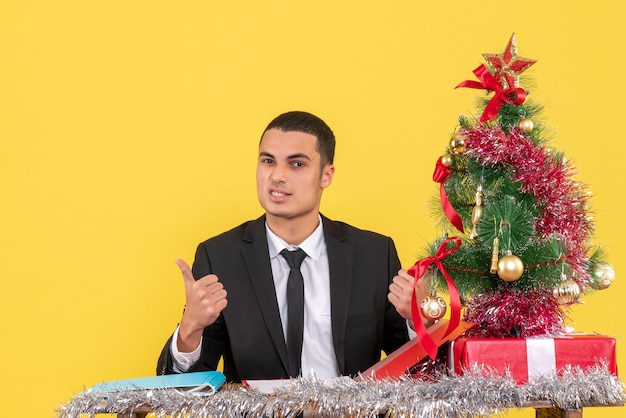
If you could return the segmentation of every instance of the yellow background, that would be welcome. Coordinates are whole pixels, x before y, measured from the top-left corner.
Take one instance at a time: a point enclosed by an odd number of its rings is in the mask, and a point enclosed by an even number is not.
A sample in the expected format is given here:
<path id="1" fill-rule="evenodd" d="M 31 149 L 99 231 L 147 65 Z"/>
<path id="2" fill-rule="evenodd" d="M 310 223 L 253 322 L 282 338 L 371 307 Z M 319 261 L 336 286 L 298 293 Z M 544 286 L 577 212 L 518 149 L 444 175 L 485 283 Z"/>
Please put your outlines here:
<path id="1" fill-rule="evenodd" d="M 435 162 L 444 149 L 461 113 L 471 113 L 480 91 L 452 88 L 462 80 L 474 78 L 471 71 L 482 62 L 481 53 L 500 53 L 515 31 L 520 55 L 539 60 L 527 73 L 536 82 L 530 96 L 547 107 L 543 119 L 556 128 L 552 144 L 573 159 L 578 168 L 577 179 L 590 185 L 596 230 L 594 241 L 606 246 L 618 277 L 611 289 L 584 297 L 585 304 L 574 307 L 570 323 L 578 330 L 617 336 L 619 366 L 626 371 L 624 308 L 624 163 L 626 7 L 621 1 L 426 2 L 422 1 L 239 1 L 1 0 L 0 5 L 0 289 L 1 346 L 0 415 L 44 417 L 84 388 L 105 381 L 153 374 L 161 346 L 177 324 L 184 303 L 182 280 L 173 260 L 180 256 L 191 261 L 197 242 L 261 214 L 255 195 L 254 175 L 258 137 L 269 120 L 285 110 L 302 109 L 324 117 L 338 136 L 335 182 L 324 196 L 323 211 L 327 216 L 390 235 L 397 244 L 403 264 L 408 267 L 437 234 L 427 202 L 437 189 L 431 178 Z M 586 409 L 585 417 L 618 417 L 624 408 Z M 535 416 L 531 409 L 510 416 Z"/>

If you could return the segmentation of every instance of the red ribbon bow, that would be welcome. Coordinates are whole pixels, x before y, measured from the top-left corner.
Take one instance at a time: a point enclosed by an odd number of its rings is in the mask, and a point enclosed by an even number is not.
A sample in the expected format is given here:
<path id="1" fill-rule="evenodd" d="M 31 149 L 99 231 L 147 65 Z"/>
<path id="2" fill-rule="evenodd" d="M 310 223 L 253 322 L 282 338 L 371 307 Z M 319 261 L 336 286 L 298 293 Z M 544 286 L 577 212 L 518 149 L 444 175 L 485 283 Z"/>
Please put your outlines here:
<path id="1" fill-rule="evenodd" d="M 461 239 L 457 237 L 451 237 L 442 242 L 436 254 L 423 259 L 416 262 L 414 266 L 409 269 L 408 273 L 415 278 L 414 283 L 414 288 L 433 262 L 446 279 L 450 301 L 451 311 L 450 320 L 444 336 L 448 334 L 457 328 L 460 322 L 460 311 L 461 307 L 459 293 L 453 281 L 448 274 L 441 263 L 441 260 L 458 250 L 461 244 Z M 430 336 L 421 318 L 416 297 L 416 292 L 414 289 L 412 297 L 412 319 L 417 336 L 425 351 L 433 360 L 436 358 L 438 347 Z M 446 248 L 451 241 L 454 241 L 455 246 L 449 249 Z"/>
<path id="2" fill-rule="evenodd" d="M 433 180 L 438 183 L 440 183 L 440 199 L 444 213 L 450 222 L 463 234 L 464 229 L 462 220 L 448 199 L 444 186 L 445 182 L 451 174 L 451 170 L 443 165 L 441 162 L 441 158 L 438 158 L 433 176 Z"/>
<path id="3" fill-rule="evenodd" d="M 516 106 L 521 104 L 525 101 L 526 93 L 521 87 L 504 89 L 494 76 L 489 72 L 485 66 L 482 64 L 477 68 L 473 72 L 480 81 L 467 80 L 460 83 L 455 88 L 463 87 L 490 90 L 495 92 L 494 97 L 488 103 L 480 119 L 481 123 L 494 119 L 497 115 L 503 103 L 511 104 Z"/>

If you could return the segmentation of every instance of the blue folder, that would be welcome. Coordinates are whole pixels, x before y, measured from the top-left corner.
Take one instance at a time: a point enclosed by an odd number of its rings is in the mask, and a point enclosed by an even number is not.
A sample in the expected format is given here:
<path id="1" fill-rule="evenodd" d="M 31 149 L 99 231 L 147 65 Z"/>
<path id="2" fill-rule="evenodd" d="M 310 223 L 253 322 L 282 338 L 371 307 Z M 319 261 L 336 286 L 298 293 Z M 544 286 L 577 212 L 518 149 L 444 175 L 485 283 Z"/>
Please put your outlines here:
<path id="1" fill-rule="evenodd" d="M 221 372 L 215 371 L 207 371 L 205 372 L 197 372 L 146 377 L 136 378 L 107 382 L 96 385 L 88 389 L 86 393 L 93 392 L 115 392 L 127 390 L 166 389 L 170 388 L 183 389 L 189 392 L 193 392 L 212 393 L 218 390 L 221 385 L 225 382 L 225 376 Z"/>

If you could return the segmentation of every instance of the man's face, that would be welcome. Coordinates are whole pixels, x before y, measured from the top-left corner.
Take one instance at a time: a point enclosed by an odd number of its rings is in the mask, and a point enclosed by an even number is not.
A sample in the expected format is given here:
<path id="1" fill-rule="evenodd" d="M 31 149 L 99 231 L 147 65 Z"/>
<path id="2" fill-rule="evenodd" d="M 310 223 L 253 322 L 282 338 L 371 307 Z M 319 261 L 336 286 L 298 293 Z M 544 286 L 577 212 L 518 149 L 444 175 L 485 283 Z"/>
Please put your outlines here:
<path id="1" fill-rule="evenodd" d="M 266 212 L 268 217 L 275 217 L 289 219 L 303 218 L 309 216 L 318 216 L 322 191 L 331 184 L 334 172 L 334 166 L 330 163 L 321 168 L 321 157 L 317 149 L 317 138 L 313 135 L 296 131 L 284 132 L 278 129 L 270 129 L 264 133 L 260 143 L 257 170 L 257 191 L 259 202 Z"/>

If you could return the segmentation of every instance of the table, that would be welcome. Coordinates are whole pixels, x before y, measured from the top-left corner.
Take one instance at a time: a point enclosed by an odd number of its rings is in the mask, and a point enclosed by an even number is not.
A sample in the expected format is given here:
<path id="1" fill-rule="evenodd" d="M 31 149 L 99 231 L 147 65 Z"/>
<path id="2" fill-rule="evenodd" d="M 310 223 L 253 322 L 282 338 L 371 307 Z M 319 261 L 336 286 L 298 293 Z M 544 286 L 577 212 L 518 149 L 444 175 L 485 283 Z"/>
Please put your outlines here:
<path id="1" fill-rule="evenodd" d="M 535 408 L 536 412 L 535 417 L 538 418 L 583 418 L 583 408 L 577 409 L 564 409 L 554 408 L 546 403 L 545 405 L 528 405 L 529 408 Z M 144 412 L 138 412 L 130 414 L 117 414 L 117 418 L 144 418 L 148 415 L 149 411 Z M 598 406 L 625 406 L 622 404 L 617 405 L 595 405 Z"/>

